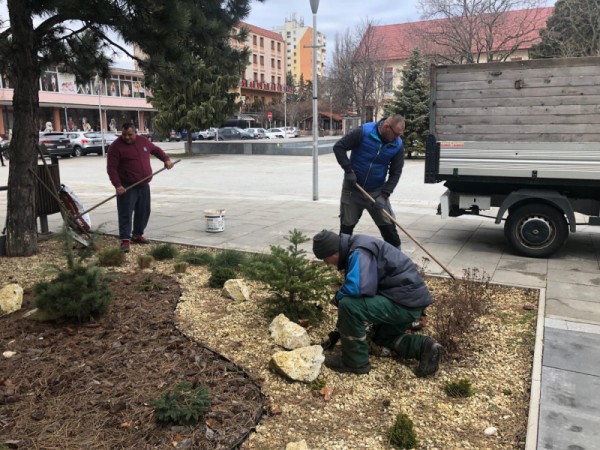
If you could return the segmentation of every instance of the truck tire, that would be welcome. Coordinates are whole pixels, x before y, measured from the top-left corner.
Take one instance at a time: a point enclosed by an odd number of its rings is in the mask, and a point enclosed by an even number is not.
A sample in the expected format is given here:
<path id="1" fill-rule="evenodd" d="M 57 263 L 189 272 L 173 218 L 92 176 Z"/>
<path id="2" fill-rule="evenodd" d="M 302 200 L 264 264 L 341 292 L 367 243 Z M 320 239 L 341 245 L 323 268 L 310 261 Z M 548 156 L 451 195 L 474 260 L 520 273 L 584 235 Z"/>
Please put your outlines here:
<path id="1" fill-rule="evenodd" d="M 568 236 L 568 224 L 562 212 L 555 208 L 545 204 L 537 203 L 523 205 L 510 212 L 504 227 L 505 237 L 514 249 L 523 256 L 542 258 L 548 257 L 560 249 L 566 241 Z"/>

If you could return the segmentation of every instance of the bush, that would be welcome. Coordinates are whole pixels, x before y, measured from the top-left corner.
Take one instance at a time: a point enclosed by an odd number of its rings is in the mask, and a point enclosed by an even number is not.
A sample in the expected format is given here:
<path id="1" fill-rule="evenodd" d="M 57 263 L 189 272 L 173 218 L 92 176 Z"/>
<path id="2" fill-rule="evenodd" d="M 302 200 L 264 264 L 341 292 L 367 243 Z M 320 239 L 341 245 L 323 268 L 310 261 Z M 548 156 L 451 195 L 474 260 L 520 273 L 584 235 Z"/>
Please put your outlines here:
<path id="1" fill-rule="evenodd" d="M 98 267 L 75 262 L 71 260 L 66 270 L 60 271 L 57 277 L 49 282 L 39 282 L 34 287 L 34 300 L 37 308 L 48 316 L 55 319 L 62 318 L 79 322 L 86 322 L 92 317 L 100 315 L 106 312 L 112 300 L 113 295 L 106 281 L 104 272 Z"/>
<path id="2" fill-rule="evenodd" d="M 150 268 L 154 259 L 152 256 L 148 255 L 138 255 L 137 258 L 137 263 L 139 268 L 142 269 Z"/>
<path id="3" fill-rule="evenodd" d="M 188 267 L 188 263 L 184 262 L 178 262 L 174 264 L 174 272 L 180 274 L 184 273 L 186 272 Z"/>
<path id="4" fill-rule="evenodd" d="M 435 298 L 435 303 L 428 311 L 433 319 L 432 335 L 446 350 L 450 354 L 459 354 L 461 349 L 460 344 L 477 319 L 488 312 L 495 294 L 494 286 L 490 284 L 490 278 L 485 272 L 480 274 L 478 269 L 464 270 L 463 279 L 448 281 L 451 285 L 446 291 L 444 295 Z"/>
<path id="5" fill-rule="evenodd" d="M 245 253 L 239 251 L 231 250 L 223 250 L 225 251 L 218 252 L 215 256 L 213 265 L 220 267 L 229 267 L 236 270 L 239 270 L 243 267 L 248 264 L 249 258 Z"/>
<path id="6" fill-rule="evenodd" d="M 211 288 L 222 288 L 227 280 L 237 278 L 238 274 L 235 270 L 229 267 L 214 267 L 211 271 L 211 275 L 208 282 Z"/>
<path id="7" fill-rule="evenodd" d="M 416 447 L 418 443 L 412 420 L 405 413 L 399 413 L 396 417 L 394 424 L 392 426 L 388 431 L 387 435 L 390 443 L 400 449 L 411 449 Z"/>
<path id="8" fill-rule="evenodd" d="M 125 253 L 122 252 L 119 247 L 111 247 L 100 251 L 97 255 L 98 260 L 98 264 L 103 267 L 110 267 L 121 266 L 125 262 L 126 258 Z"/>
<path id="9" fill-rule="evenodd" d="M 161 244 L 153 247 L 149 252 L 149 253 L 155 260 L 159 261 L 176 258 L 178 252 L 174 245 L 168 243 L 165 244 Z"/>
<path id="10" fill-rule="evenodd" d="M 304 258 L 306 252 L 298 247 L 310 239 L 294 228 L 286 238 L 291 244 L 285 249 L 278 246 L 271 246 L 271 255 L 267 258 L 258 258 L 253 261 L 247 271 L 251 277 L 267 284 L 273 295 L 266 304 L 267 316 L 271 318 L 283 313 L 291 320 L 296 321 L 303 319 L 309 320 L 313 324 L 318 322 L 324 317 L 323 306 L 332 298 L 334 291 L 334 283 L 339 281 L 339 275 L 322 263 L 315 263 Z"/>
<path id="11" fill-rule="evenodd" d="M 150 275 L 148 275 L 144 277 L 144 278 L 141 285 L 141 290 L 144 291 L 148 292 L 153 291 L 159 291 L 163 289 L 163 285 L 161 281 L 155 281 L 153 277 Z"/>
<path id="12" fill-rule="evenodd" d="M 180 260 L 185 262 L 191 265 L 205 266 L 209 266 L 213 265 L 215 259 L 213 254 L 211 253 L 194 250 L 190 250 L 180 255 Z"/>
<path id="13" fill-rule="evenodd" d="M 208 388 L 201 386 L 194 387 L 193 383 L 187 382 L 181 382 L 171 391 L 167 391 L 159 398 L 151 401 L 150 404 L 154 409 L 154 416 L 156 421 L 163 425 L 171 424 L 182 425 L 194 425 L 210 410 L 211 404 L 210 394 Z"/>
<path id="14" fill-rule="evenodd" d="M 444 388 L 446 393 L 450 397 L 461 398 L 465 398 L 474 395 L 474 390 L 473 390 L 471 381 L 465 377 L 460 379 L 456 382 L 447 382 Z"/>

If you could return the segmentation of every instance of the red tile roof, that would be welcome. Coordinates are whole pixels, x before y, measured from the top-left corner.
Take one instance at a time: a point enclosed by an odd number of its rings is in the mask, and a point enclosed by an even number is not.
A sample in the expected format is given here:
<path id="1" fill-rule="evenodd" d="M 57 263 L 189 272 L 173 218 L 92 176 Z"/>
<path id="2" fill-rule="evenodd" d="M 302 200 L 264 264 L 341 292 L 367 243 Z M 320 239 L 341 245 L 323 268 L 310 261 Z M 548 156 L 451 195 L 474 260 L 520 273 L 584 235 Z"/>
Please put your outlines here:
<path id="1" fill-rule="evenodd" d="M 249 24 L 244 22 L 239 22 L 238 27 L 242 27 L 248 29 L 252 33 L 262 36 L 270 38 L 274 40 L 280 41 L 284 42 L 282 35 L 276 32 L 264 29 L 254 25 Z"/>
<path id="2" fill-rule="evenodd" d="M 427 32 L 439 32 L 449 19 L 437 19 L 433 20 L 389 25 L 375 26 L 371 27 L 372 35 L 367 39 L 371 43 L 372 59 L 385 61 L 407 59 L 413 50 L 418 47 L 426 54 L 444 54 L 443 48 L 426 39 Z M 515 42 L 509 38 L 515 34 L 519 26 L 534 24 L 532 31 L 521 37 L 519 49 L 527 49 L 539 41 L 539 30 L 546 27 L 546 22 L 553 12 L 554 7 L 510 11 L 506 13 L 505 26 L 498 29 L 494 41 L 496 51 L 509 49 Z M 363 42 L 368 38 L 363 38 Z"/>

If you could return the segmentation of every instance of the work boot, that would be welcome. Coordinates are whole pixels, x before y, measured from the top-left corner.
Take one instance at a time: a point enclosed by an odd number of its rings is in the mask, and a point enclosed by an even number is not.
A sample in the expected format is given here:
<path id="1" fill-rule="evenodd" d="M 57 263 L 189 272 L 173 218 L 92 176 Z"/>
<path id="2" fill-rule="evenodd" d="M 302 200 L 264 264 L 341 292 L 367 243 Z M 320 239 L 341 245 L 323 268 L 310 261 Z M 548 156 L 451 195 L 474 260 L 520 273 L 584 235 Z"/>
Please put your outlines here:
<path id="1" fill-rule="evenodd" d="M 327 355 L 324 362 L 325 366 L 334 371 L 340 373 L 345 373 L 366 374 L 370 372 L 371 367 L 369 363 L 363 366 L 359 367 L 351 367 L 346 365 L 343 361 L 341 355 Z"/>
<path id="2" fill-rule="evenodd" d="M 444 352 L 444 348 L 431 337 L 424 337 L 423 342 L 422 340 L 419 360 L 419 364 L 415 371 L 416 377 L 424 377 L 433 374 L 438 370 L 439 362 Z"/>
<path id="3" fill-rule="evenodd" d="M 131 240 L 132 240 L 133 243 L 142 244 L 150 244 L 150 240 L 146 239 L 143 235 L 133 235 Z"/>
<path id="4" fill-rule="evenodd" d="M 128 240 L 121 240 L 120 247 L 120 251 L 124 253 L 128 253 L 130 250 L 130 241 Z"/>

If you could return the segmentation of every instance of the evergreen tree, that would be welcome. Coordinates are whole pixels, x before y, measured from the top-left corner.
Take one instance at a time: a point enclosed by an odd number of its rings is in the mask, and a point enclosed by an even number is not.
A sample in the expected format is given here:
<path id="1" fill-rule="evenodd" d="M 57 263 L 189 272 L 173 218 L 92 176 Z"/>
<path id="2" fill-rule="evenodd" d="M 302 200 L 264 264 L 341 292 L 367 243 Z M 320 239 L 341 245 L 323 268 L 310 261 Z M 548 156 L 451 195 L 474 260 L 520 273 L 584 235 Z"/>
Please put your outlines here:
<path id="1" fill-rule="evenodd" d="M 540 31 L 541 42 L 531 48 L 533 58 L 552 57 L 600 56 L 600 2 L 596 0 L 560 0 L 556 2 L 553 14 L 547 21 L 547 28 Z"/>
<path id="2" fill-rule="evenodd" d="M 402 114 L 405 118 L 406 122 L 406 126 L 403 138 L 407 157 L 411 157 L 411 151 L 423 152 L 424 148 L 424 142 L 426 137 L 429 133 L 429 88 L 426 81 L 426 63 L 420 51 L 417 47 L 413 51 L 405 67 L 402 72 L 402 87 L 394 92 L 394 101 L 386 111 L 388 115 L 397 114 Z"/>
<path id="3" fill-rule="evenodd" d="M 8 186 L 7 229 L 6 253 L 10 256 L 28 256 L 37 252 L 37 239 L 35 209 L 35 182 L 32 174 L 37 163 L 38 146 L 39 78 L 45 68 L 55 66 L 75 74 L 78 82 L 86 82 L 96 73 L 107 75 L 110 61 L 106 54 L 113 55 L 120 51 L 134 59 L 132 52 L 118 43 L 113 36 L 118 35 L 125 43 L 136 43 L 147 58 L 138 60 L 147 81 L 159 80 L 166 85 L 183 83 L 183 77 L 189 74 L 199 48 L 206 47 L 207 56 L 219 51 L 223 35 L 248 14 L 250 0 L 173 0 L 166 2 L 155 0 L 96 0 L 90 3 L 73 0 L 6 0 L 10 23 L 0 33 L 0 71 L 6 75 L 14 87 L 13 101 L 14 124 L 10 154 L 10 166 Z M 219 95 L 216 88 L 213 95 Z"/>

